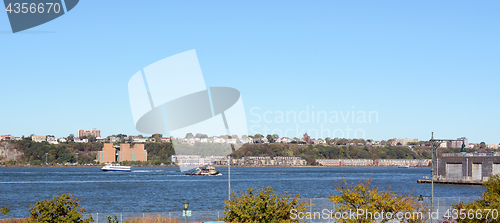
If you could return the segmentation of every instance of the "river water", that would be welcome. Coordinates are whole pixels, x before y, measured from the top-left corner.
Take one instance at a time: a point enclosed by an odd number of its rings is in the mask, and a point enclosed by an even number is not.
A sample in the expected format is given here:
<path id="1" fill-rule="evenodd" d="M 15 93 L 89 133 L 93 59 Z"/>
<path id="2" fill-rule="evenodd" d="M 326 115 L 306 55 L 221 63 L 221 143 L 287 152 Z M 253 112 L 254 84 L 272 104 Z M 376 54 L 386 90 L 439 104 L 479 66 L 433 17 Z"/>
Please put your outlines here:
<path id="1" fill-rule="evenodd" d="M 28 208 L 36 202 L 66 193 L 71 193 L 82 201 L 79 203 L 91 213 L 100 212 L 112 213 L 129 212 L 165 212 L 182 210 L 182 200 L 187 199 L 190 204 L 189 209 L 194 211 L 223 210 L 223 200 L 228 198 L 228 174 L 227 167 L 215 168 L 223 174 L 219 176 L 186 176 L 175 167 L 133 167 L 131 172 L 103 172 L 97 167 L 0 167 L 0 207 L 10 206 L 11 212 L 8 216 L 19 217 L 25 217 L 29 215 Z M 303 198 L 325 198 L 336 193 L 335 189 L 340 181 L 356 182 L 367 179 L 373 179 L 372 186 L 398 193 L 404 193 L 416 196 L 423 195 L 431 195 L 431 184 L 418 184 L 416 180 L 426 176 L 430 177 L 430 168 L 411 168 L 405 169 L 394 167 L 232 167 L 231 172 L 231 189 L 237 191 L 252 187 L 270 186 L 277 192 L 289 192 L 293 194 L 299 194 Z M 484 190 L 483 186 L 435 185 L 435 197 L 479 197 Z"/>

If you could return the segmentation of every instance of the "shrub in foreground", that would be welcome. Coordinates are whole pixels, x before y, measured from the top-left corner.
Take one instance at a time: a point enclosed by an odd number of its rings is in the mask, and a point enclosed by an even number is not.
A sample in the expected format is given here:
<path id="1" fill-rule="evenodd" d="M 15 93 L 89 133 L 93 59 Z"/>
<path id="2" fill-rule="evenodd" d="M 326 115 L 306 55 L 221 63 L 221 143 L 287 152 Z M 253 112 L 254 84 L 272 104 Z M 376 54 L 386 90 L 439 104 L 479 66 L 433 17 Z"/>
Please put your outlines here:
<path id="1" fill-rule="evenodd" d="M 362 210 L 365 212 L 361 215 L 353 218 L 339 219 L 339 222 L 355 222 L 364 223 L 373 222 L 378 220 L 381 222 L 388 222 L 392 220 L 398 220 L 398 216 L 397 213 L 412 213 L 411 216 L 402 218 L 400 222 L 425 222 L 428 218 L 428 208 L 415 202 L 418 200 L 414 197 L 403 194 L 397 195 L 391 192 L 381 191 L 376 188 L 370 188 L 371 180 L 360 181 L 360 184 L 354 185 L 353 183 L 349 184 L 344 180 L 336 190 L 341 194 L 330 196 L 330 200 L 336 205 L 336 212 L 343 213 L 357 213 L 358 210 Z M 392 213 L 383 215 L 381 219 L 374 220 L 378 216 L 373 213 Z M 412 214 L 415 213 L 421 213 L 421 215 L 417 214 Z"/>
<path id="2" fill-rule="evenodd" d="M 500 175 L 496 175 L 491 177 L 488 181 L 484 183 L 486 190 L 482 194 L 480 198 L 470 203 L 465 203 L 461 202 L 455 205 L 452 205 L 452 209 L 457 211 L 455 212 L 450 212 L 448 217 L 450 222 L 479 222 L 483 223 L 496 222 L 500 222 L 499 210 L 500 210 Z"/>
<path id="3" fill-rule="evenodd" d="M 182 223 L 178 219 L 166 217 L 154 216 L 146 216 L 144 217 L 140 217 L 129 219 L 124 220 L 124 223 Z"/>
<path id="4" fill-rule="evenodd" d="M 231 200 L 225 200 L 224 203 L 225 204 L 224 217 L 218 219 L 227 222 L 260 222 L 264 223 L 275 222 L 298 222 L 298 220 L 291 218 L 291 210 L 293 209 L 303 211 L 306 203 L 305 202 L 299 203 L 299 194 L 293 197 L 288 193 L 277 194 L 271 187 L 265 187 L 260 190 L 248 187 L 247 192 L 238 191 L 241 195 L 238 197 L 235 193 L 231 193 Z"/>
<path id="5" fill-rule="evenodd" d="M 83 207 L 79 209 L 80 205 L 77 203 L 81 201 L 77 198 L 75 198 L 70 194 L 62 194 L 60 197 L 54 196 L 52 200 L 37 201 L 35 205 L 32 205 L 29 209 L 30 217 L 28 218 L 29 222 L 38 223 L 84 223 L 95 222 L 90 214 L 89 219 L 83 219 L 81 214 L 87 212 Z"/>

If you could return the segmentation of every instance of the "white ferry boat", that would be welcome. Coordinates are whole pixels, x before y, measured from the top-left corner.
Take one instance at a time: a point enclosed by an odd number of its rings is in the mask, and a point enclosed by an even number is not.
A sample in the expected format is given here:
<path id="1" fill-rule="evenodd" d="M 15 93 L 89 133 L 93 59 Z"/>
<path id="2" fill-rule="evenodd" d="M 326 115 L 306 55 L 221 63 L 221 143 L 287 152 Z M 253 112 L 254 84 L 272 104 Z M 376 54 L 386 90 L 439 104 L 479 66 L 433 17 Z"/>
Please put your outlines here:
<path id="1" fill-rule="evenodd" d="M 131 171 L 131 167 L 129 166 L 122 166 L 119 164 L 114 164 L 106 163 L 106 165 L 100 169 L 103 171 L 116 171 L 129 172 Z"/>

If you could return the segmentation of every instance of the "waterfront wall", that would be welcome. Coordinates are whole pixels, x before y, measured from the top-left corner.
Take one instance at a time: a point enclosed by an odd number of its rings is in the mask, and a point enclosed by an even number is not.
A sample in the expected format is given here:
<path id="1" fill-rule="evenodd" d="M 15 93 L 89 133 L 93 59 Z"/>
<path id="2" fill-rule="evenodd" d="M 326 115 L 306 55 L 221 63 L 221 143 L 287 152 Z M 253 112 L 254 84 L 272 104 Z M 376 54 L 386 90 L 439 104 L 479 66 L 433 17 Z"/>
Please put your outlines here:
<path id="1" fill-rule="evenodd" d="M 367 159 L 318 159 L 315 161 L 324 166 L 403 166 L 403 165 L 423 167 L 430 166 L 432 160 L 428 159 L 379 159 L 375 160 Z"/>

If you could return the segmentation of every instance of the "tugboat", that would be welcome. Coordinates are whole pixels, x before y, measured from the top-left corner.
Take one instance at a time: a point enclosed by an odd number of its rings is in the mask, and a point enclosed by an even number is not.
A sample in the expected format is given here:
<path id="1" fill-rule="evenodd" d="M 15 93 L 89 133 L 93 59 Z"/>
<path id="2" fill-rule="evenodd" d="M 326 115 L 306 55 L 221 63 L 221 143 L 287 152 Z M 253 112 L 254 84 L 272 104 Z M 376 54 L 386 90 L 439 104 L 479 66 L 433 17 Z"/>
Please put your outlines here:
<path id="1" fill-rule="evenodd" d="M 114 164 L 106 163 L 106 165 L 105 166 L 101 168 L 101 170 L 106 172 L 107 171 L 118 171 L 127 172 L 131 172 L 131 167 L 129 166 L 122 166 L 119 164 Z"/>
<path id="2" fill-rule="evenodd" d="M 212 176 L 221 174 L 217 171 L 216 171 L 214 167 L 210 166 L 206 167 L 199 167 L 195 169 L 195 170 L 190 173 L 186 173 L 185 175 L 189 175 L 206 176 Z"/>

